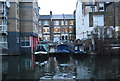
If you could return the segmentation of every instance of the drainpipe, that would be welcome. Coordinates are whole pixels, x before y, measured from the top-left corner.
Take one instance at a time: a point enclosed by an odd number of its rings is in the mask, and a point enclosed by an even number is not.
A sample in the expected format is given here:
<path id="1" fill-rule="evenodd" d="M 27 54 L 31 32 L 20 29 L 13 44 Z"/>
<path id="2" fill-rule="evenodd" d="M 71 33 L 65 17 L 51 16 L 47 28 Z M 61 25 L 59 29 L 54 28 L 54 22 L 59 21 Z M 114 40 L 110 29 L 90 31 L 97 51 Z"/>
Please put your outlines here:
<path id="1" fill-rule="evenodd" d="M 63 16 L 64 24 L 64 41 L 65 39 L 65 17 L 63 12 Z"/>
<path id="2" fill-rule="evenodd" d="M 21 35 L 22 37 L 21 33 L 22 35 L 21 28 L 21 21 L 19 21 L 19 41 L 20 51 L 20 55 L 22 53 L 21 42 Z M 19 13 L 21 13 L 20 10 L 20 6 L 19 8 Z M 20 5 L 20 1 L 19 4 Z M 20 18 L 20 14 L 19 17 Z M 21 19 L 19 19 L 19 20 L 20 20 Z"/>
<path id="3" fill-rule="evenodd" d="M 76 9 L 74 12 L 74 35 L 73 33 L 74 39 L 76 39 L 76 14 L 75 16 L 76 12 Z"/>
<path id="4" fill-rule="evenodd" d="M 53 43 L 54 30 L 53 28 L 52 17 L 52 11 L 50 11 L 50 39 Z"/>

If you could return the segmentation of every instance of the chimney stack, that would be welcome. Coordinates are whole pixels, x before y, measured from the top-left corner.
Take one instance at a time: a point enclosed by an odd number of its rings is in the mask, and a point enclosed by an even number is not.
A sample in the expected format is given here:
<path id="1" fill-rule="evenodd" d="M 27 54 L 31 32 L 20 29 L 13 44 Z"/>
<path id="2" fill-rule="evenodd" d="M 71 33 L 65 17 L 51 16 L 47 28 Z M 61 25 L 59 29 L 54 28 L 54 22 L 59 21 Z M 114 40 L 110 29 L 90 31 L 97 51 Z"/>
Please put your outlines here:
<path id="1" fill-rule="evenodd" d="M 52 11 L 50 11 L 50 15 L 52 15 Z"/>

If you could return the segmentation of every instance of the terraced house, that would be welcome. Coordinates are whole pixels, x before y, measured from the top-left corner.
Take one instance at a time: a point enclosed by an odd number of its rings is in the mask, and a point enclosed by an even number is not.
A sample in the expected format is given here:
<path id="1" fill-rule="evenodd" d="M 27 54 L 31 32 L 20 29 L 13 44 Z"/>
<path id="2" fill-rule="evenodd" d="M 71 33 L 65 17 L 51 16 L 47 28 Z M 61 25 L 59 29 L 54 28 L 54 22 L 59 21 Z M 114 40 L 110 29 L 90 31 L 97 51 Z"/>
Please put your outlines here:
<path id="1" fill-rule="evenodd" d="M 75 21 L 74 16 L 73 14 L 64 14 L 56 15 L 52 15 L 52 11 L 50 14 L 51 15 L 40 15 L 39 20 L 39 37 L 40 37 L 45 40 L 50 41 L 54 41 L 55 38 L 58 38 L 64 40 L 72 40 L 76 39 L 73 37 L 75 37 L 74 28 L 75 30 L 74 21 L 75 23 L 74 19 Z"/>
<path id="2" fill-rule="evenodd" d="M 0 3 L 0 25 L 1 23 L 0 27 L 1 31 L 0 29 L 1 36 L 0 34 L 1 41 L 0 39 L 0 45 L 2 48 L 2 53 L 5 54 L 16 54 L 27 53 L 31 53 L 35 50 L 38 38 L 38 23 L 39 9 L 38 5 L 37 0 L 1 0 Z"/>

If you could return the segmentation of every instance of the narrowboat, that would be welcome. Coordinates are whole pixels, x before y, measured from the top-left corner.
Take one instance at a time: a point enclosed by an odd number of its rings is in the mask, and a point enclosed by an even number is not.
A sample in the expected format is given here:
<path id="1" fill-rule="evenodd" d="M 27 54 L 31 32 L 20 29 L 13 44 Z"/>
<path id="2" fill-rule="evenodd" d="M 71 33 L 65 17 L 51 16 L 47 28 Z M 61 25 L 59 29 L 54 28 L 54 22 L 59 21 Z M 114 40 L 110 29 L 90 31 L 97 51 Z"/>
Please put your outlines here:
<path id="1" fill-rule="evenodd" d="M 48 60 L 49 56 L 49 52 L 48 54 L 49 50 L 49 46 L 46 44 L 38 44 L 37 47 L 37 49 L 34 53 L 35 59 L 37 60 L 41 60 L 43 59 L 46 60 L 44 59 Z"/>
<path id="2" fill-rule="evenodd" d="M 86 55 L 86 51 L 84 50 L 84 46 L 77 44 L 79 45 L 75 45 L 74 47 L 74 51 L 73 55 Z"/>
<path id="3" fill-rule="evenodd" d="M 54 56 L 69 56 L 70 54 L 71 52 L 72 54 L 72 50 L 70 50 L 69 46 L 65 44 L 62 44 L 58 45 L 56 49 L 54 54 L 56 55 Z"/>

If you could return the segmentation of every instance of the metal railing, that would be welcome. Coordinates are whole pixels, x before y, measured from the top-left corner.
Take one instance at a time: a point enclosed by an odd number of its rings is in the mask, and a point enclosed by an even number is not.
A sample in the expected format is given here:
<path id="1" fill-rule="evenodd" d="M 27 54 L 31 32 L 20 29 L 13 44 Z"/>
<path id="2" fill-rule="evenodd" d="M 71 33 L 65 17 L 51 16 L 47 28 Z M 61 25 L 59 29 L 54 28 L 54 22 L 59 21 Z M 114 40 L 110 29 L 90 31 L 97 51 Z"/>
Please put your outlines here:
<path id="1" fill-rule="evenodd" d="M 0 25 L 0 33 L 7 33 L 7 25 Z"/>

